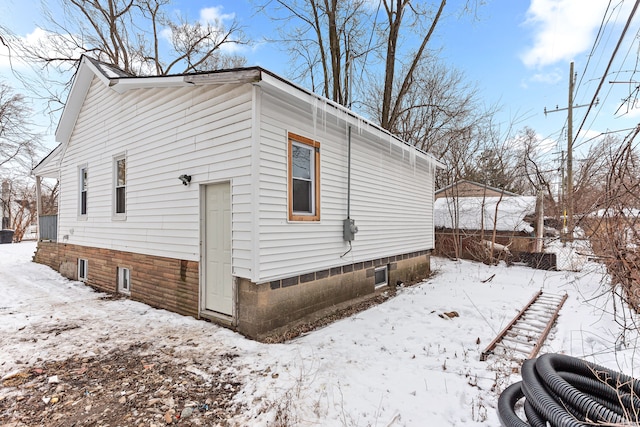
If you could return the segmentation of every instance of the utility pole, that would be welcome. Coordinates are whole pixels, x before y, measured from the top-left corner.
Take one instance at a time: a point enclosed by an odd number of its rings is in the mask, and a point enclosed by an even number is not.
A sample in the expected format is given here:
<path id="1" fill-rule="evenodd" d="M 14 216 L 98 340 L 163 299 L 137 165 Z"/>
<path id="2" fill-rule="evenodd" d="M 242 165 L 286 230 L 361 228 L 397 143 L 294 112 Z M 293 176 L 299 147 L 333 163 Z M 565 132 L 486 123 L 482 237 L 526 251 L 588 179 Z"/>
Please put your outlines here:
<path id="1" fill-rule="evenodd" d="M 568 110 L 567 155 L 567 175 L 566 190 L 565 194 L 566 202 L 567 237 L 571 242 L 573 239 L 573 228 L 574 224 L 573 217 L 574 210 L 573 189 L 573 171 L 572 167 L 573 155 L 572 151 L 573 145 L 573 109 L 592 105 L 591 104 L 577 105 L 573 105 L 574 79 L 574 62 L 570 62 L 570 68 L 568 102 L 568 107 L 564 108 L 557 108 L 549 111 L 545 108 L 544 111 L 545 116 L 549 113 Z M 599 101 L 597 98 L 593 105 L 598 105 Z"/>
<path id="2" fill-rule="evenodd" d="M 565 151 L 561 150 L 560 176 L 559 197 L 561 204 L 562 228 L 562 233 L 564 233 L 567 228 L 566 219 L 566 205 L 565 188 L 566 184 L 565 173 Z"/>
<path id="3" fill-rule="evenodd" d="M 568 235 L 569 241 L 573 241 L 573 228 L 574 224 L 573 217 L 574 210 L 573 185 L 573 177 L 572 162 L 573 158 L 572 154 L 573 138 L 573 101 L 574 79 L 574 64 L 573 60 L 570 64 L 569 86 L 568 97 L 568 125 L 567 148 L 567 189 L 568 201 L 567 205 L 568 227 Z"/>

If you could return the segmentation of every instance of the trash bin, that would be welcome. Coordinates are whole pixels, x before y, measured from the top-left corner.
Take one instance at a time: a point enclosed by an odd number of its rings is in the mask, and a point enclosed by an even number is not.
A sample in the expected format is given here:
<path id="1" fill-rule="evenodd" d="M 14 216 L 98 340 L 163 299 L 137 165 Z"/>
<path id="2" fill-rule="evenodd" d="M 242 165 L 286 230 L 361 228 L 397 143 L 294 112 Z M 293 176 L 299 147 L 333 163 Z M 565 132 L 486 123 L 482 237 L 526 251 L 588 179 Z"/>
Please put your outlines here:
<path id="1" fill-rule="evenodd" d="M 0 244 L 3 244 L 12 243 L 13 238 L 14 234 L 14 230 L 6 229 L 2 230 L 0 230 Z"/>

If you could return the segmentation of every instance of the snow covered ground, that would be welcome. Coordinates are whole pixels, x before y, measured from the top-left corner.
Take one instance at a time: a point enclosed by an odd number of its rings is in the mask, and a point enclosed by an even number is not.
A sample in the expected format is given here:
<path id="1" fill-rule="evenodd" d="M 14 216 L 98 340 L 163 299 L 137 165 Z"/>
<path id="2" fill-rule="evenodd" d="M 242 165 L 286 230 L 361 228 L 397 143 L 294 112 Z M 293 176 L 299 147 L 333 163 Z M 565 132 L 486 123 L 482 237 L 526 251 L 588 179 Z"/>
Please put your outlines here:
<path id="1" fill-rule="evenodd" d="M 640 356 L 636 356 L 637 333 L 620 336 L 621 327 L 612 319 L 612 298 L 600 265 L 585 263 L 581 272 L 545 272 L 518 266 L 489 266 L 477 263 L 432 258 L 433 277 L 419 285 L 400 289 L 396 298 L 284 344 L 260 344 L 216 325 L 153 308 L 127 299 L 111 300 L 79 282 L 68 281 L 47 267 L 30 262 L 35 242 L 0 245 L 0 378 L 44 360 L 64 359 L 74 355 L 98 355 L 142 341 L 159 350 L 171 348 L 174 356 L 188 361 L 205 374 L 222 368 L 240 377 L 244 387 L 236 397 L 250 408 L 236 419 L 237 425 L 272 426 L 277 412 L 294 426 L 499 426 L 495 408 L 499 392 L 519 378 L 511 361 L 494 357 L 479 362 L 480 353 L 538 289 L 555 294 L 568 293 L 569 297 L 542 352 L 560 352 L 601 364 L 637 377 L 640 369 Z M 234 354 L 227 366 L 212 366 L 206 362 L 222 354 Z M 459 317 L 441 317 L 443 312 L 457 311 Z"/>

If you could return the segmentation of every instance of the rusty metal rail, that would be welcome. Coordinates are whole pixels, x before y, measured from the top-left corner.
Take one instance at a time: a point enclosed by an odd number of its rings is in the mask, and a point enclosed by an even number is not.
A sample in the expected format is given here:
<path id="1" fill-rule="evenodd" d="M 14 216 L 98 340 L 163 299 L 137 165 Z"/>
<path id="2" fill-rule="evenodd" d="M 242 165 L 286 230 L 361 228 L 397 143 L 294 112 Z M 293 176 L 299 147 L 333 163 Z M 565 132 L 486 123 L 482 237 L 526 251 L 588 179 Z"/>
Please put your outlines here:
<path id="1" fill-rule="evenodd" d="M 496 348 L 501 347 L 507 352 L 515 352 L 523 355 L 528 359 L 536 357 L 553 326 L 563 305 L 567 298 L 567 294 L 561 295 L 554 295 L 544 294 L 541 289 L 531 299 L 507 325 L 487 347 L 481 354 L 480 360 L 485 361 L 489 355 L 494 354 Z"/>

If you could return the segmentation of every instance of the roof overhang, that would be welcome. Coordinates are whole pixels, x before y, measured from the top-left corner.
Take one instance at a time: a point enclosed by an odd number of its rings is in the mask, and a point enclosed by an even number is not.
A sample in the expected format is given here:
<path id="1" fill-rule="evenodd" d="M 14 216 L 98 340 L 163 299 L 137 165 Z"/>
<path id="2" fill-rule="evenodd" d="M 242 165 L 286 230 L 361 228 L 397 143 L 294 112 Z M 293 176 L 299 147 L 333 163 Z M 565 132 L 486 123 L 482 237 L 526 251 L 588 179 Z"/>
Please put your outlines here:
<path id="1" fill-rule="evenodd" d="M 48 178 L 58 178 L 59 170 L 60 153 L 62 152 L 62 145 L 60 144 L 55 148 L 41 161 L 32 169 L 32 174 L 36 176 Z"/>
<path id="2" fill-rule="evenodd" d="M 68 141 L 89 88 L 94 77 L 98 77 L 104 84 L 109 85 L 109 79 L 101 72 L 97 68 L 88 58 L 83 56 L 78 67 L 72 86 L 55 133 L 55 140 L 63 144 Z"/>

